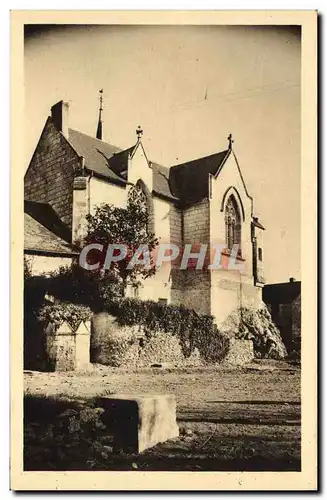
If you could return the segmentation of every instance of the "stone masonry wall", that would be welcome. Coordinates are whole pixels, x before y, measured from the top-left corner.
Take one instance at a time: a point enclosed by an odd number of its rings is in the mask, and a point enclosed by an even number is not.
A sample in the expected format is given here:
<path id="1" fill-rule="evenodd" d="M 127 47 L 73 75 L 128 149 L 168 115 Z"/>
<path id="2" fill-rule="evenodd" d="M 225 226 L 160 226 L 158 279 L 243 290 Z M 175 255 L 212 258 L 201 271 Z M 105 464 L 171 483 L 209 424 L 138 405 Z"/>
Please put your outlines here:
<path id="1" fill-rule="evenodd" d="M 183 214 L 181 210 L 172 205 L 171 206 L 169 214 L 170 232 L 170 243 L 177 245 L 181 251 L 183 243 L 182 220 Z M 174 266 L 170 270 L 170 302 L 174 304 L 182 304 L 184 301 L 184 274 L 181 270 Z"/>
<path id="2" fill-rule="evenodd" d="M 211 314 L 211 277 L 209 271 L 201 270 L 191 269 L 184 272 L 184 290 L 183 303 L 186 307 L 194 309 L 197 313 L 204 314 Z"/>
<path id="3" fill-rule="evenodd" d="M 200 269 L 199 270 L 188 268 L 184 273 L 184 293 L 183 302 L 186 307 L 194 308 L 198 313 L 205 314 L 210 314 L 211 308 L 211 298 L 210 287 L 211 279 L 210 272 Z M 208 200 L 204 200 L 199 203 L 185 209 L 183 215 L 183 222 L 184 244 L 194 244 L 192 252 L 199 251 L 198 245 L 202 243 L 208 244 L 210 240 L 210 223 L 209 204 Z"/>
<path id="4" fill-rule="evenodd" d="M 182 211 L 174 206 L 175 205 L 171 205 L 169 213 L 170 231 L 170 243 L 175 244 L 180 247 L 182 244 Z"/>
<path id="5" fill-rule="evenodd" d="M 49 203 L 57 213 L 60 218 L 70 227 L 72 223 L 73 184 L 74 168 L 78 166 L 78 158 L 77 154 L 53 124 L 49 117 L 24 179 L 24 195 L 25 199 L 36 202 Z"/>
<path id="6" fill-rule="evenodd" d="M 209 243 L 210 239 L 210 221 L 209 204 L 208 200 L 203 200 L 203 201 L 185 209 L 183 214 L 184 243 Z"/>

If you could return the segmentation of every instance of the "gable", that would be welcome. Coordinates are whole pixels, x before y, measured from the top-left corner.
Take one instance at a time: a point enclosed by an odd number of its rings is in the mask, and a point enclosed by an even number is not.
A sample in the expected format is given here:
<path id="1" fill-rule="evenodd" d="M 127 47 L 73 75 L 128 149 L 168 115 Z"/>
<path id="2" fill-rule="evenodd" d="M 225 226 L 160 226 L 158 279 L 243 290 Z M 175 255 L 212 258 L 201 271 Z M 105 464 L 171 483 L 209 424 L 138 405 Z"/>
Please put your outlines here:
<path id="1" fill-rule="evenodd" d="M 24 177 L 24 198 L 30 201 L 50 204 L 63 222 L 69 227 L 71 227 L 72 217 L 73 185 L 74 172 L 79 164 L 79 159 L 76 152 L 63 135 L 54 125 L 50 117 L 48 118 L 44 127 L 28 168 Z"/>
<path id="2" fill-rule="evenodd" d="M 153 171 L 146 156 L 145 151 L 141 142 L 138 142 L 133 151 L 130 160 L 129 160 L 127 177 L 129 183 L 136 184 L 138 180 L 142 180 L 147 187 L 151 193 L 153 189 Z"/>
<path id="3" fill-rule="evenodd" d="M 218 170 L 215 175 L 210 175 L 210 192 L 211 198 L 214 203 L 221 212 L 224 212 L 225 206 L 228 201 L 230 195 L 233 194 L 238 206 L 243 219 L 250 221 L 252 213 L 252 203 L 253 201 L 247 190 L 242 173 L 234 153 L 232 153 L 227 157 Z"/>

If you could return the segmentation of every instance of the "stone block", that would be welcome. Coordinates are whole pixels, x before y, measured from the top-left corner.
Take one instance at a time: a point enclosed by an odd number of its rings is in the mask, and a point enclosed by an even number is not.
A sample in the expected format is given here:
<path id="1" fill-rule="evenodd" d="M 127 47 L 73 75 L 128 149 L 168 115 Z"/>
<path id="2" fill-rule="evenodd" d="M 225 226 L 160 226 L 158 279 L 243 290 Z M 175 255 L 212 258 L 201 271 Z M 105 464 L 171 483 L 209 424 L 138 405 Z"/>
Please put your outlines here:
<path id="1" fill-rule="evenodd" d="M 86 322 L 81 322 L 78 328 L 75 333 L 75 368 L 77 370 L 88 370 L 90 367 L 90 322 L 88 321 Z"/>
<path id="2" fill-rule="evenodd" d="M 145 450 L 158 444 L 179 436 L 179 430 L 176 420 L 176 401 L 174 395 L 149 395 L 151 394 L 137 395 L 117 394 L 101 398 L 101 405 L 105 410 L 103 418 L 111 429 L 114 435 L 114 447 L 116 451 L 132 452 L 140 453 Z"/>
<path id="3" fill-rule="evenodd" d="M 50 322 L 45 330 L 46 340 L 46 349 L 48 358 L 52 367 L 56 371 L 86 370 L 90 368 L 90 322 L 82 322 L 75 332 L 68 323 L 64 321 L 61 325 L 57 328 Z"/>

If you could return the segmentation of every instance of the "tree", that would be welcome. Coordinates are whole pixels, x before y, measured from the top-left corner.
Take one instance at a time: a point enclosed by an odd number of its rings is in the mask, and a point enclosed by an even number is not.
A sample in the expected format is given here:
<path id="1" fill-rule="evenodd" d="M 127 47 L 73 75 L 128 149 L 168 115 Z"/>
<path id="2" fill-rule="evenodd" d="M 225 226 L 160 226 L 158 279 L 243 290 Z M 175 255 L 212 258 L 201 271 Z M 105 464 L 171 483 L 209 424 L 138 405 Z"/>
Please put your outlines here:
<path id="1" fill-rule="evenodd" d="M 153 233 L 149 232 L 149 211 L 146 197 L 143 192 L 141 187 L 137 185 L 130 188 L 126 208 L 117 207 L 110 204 L 103 204 L 97 207 L 94 214 L 87 215 L 88 225 L 88 233 L 85 242 L 86 245 L 96 243 L 103 245 L 102 257 L 100 257 L 100 268 L 96 271 L 91 271 L 100 274 L 102 280 L 106 281 L 110 280 L 120 286 L 121 295 L 123 295 L 128 284 L 137 287 L 140 285 L 140 279 L 145 279 L 155 274 L 156 270 L 153 259 L 153 252 L 158 244 L 158 240 Z M 125 245 L 127 250 L 126 256 L 117 262 L 112 262 L 107 270 L 103 266 L 108 246 L 117 244 Z M 148 263 L 142 262 L 142 259 L 138 260 L 136 264 L 132 266 L 128 266 L 137 251 L 141 246 L 145 246 L 148 250 Z M 99 262 L 99 252 L 90 252 L 88 262 Z"/>

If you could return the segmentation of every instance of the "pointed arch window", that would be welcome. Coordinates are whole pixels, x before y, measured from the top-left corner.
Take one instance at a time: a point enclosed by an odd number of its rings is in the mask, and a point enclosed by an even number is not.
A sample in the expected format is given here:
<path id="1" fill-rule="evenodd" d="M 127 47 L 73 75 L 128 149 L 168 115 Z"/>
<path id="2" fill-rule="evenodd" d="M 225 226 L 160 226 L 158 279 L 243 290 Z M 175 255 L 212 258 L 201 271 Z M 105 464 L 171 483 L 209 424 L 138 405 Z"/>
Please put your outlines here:
<path id="1" fill-rule="evenodd" d="M 147 214 L 147 232 L 154 234 L 154 211 L 153 200 L 151 194 L 146 186 L 142 180 L 138 180 L 136 184 L 130 188 L 128 197 L 130 202 L 137 204 L 139 208 Z"/>
<path id="2" fill-rule="evenodd" d="M 225 235 L 227 248 L 232 251 L 233 245 L 238 244 L 239 248 L 238 254 L 241 255 L 241 219 L 240 212 L 235 198 L 232 194 L 228 200 L 225 209 Z"/>

